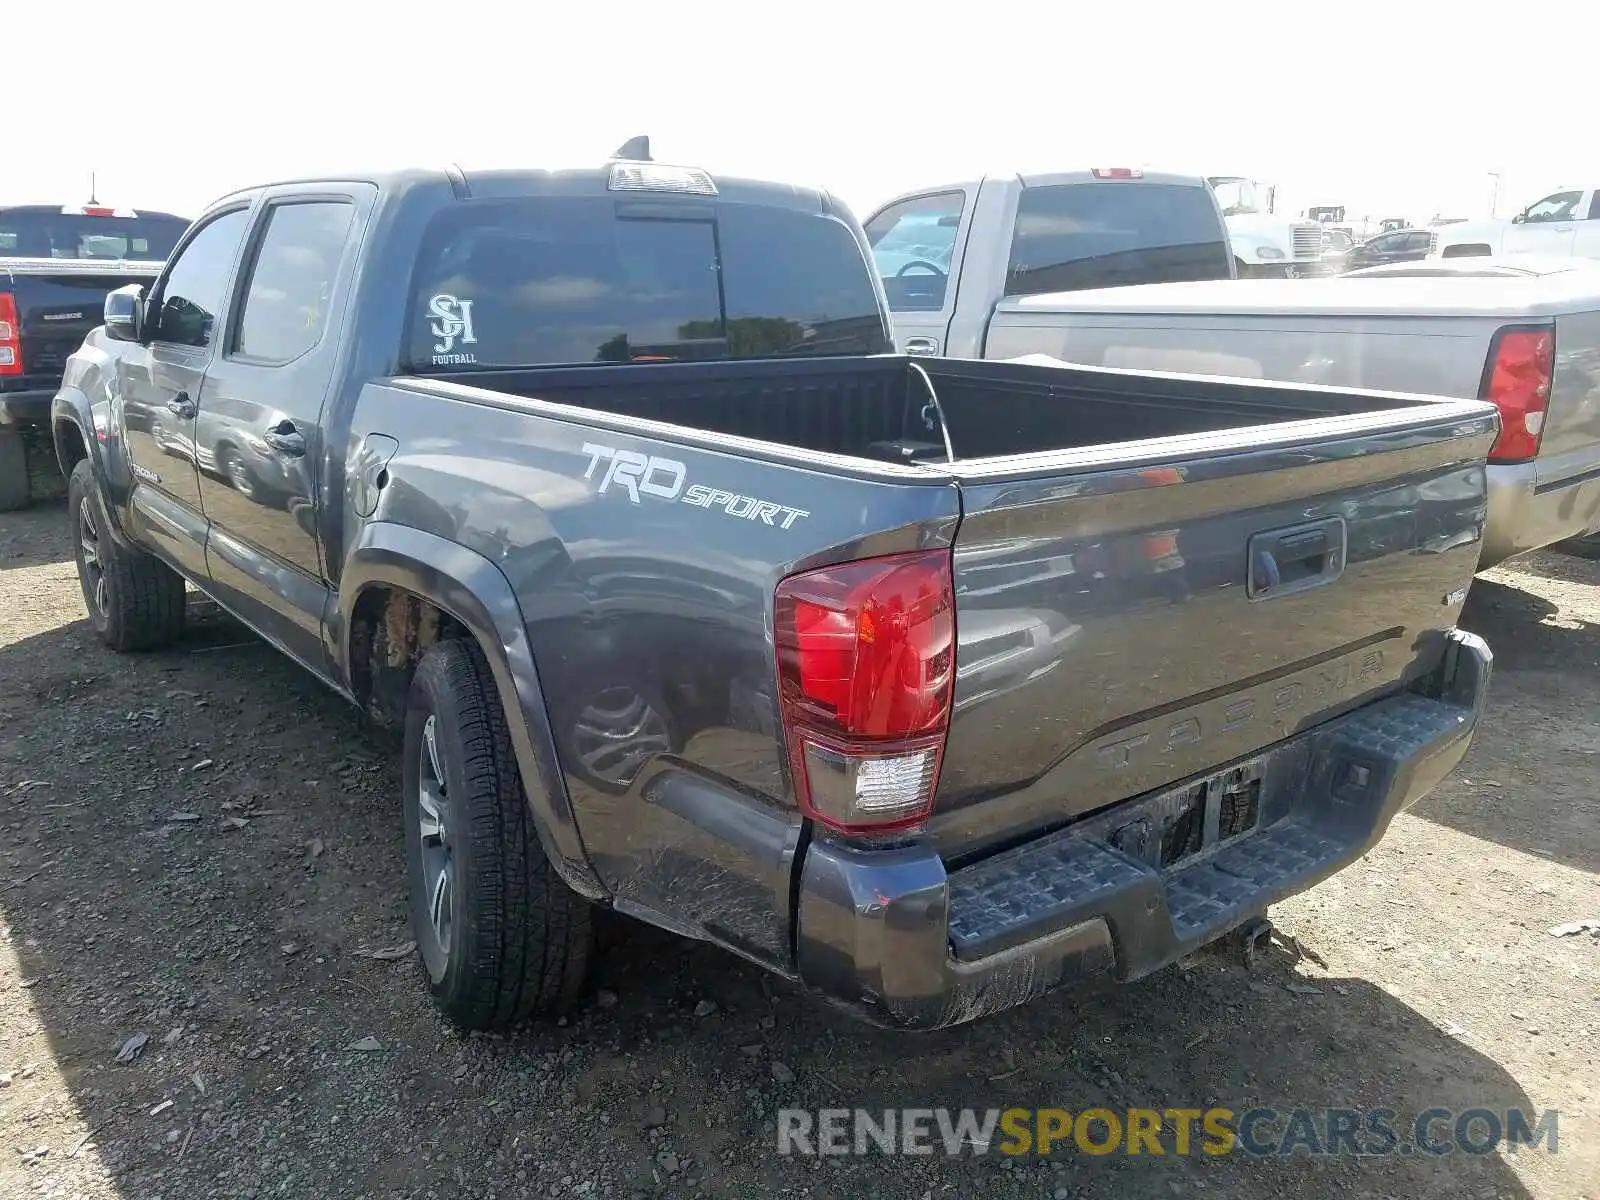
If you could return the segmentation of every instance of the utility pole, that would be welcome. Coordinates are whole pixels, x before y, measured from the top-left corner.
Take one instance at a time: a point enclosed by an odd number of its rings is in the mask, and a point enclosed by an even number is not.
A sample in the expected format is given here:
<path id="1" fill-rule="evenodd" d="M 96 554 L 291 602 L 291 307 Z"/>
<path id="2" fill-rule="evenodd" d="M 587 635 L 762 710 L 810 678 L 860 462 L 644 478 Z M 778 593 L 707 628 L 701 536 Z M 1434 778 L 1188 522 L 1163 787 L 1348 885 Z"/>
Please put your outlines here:
<path id="1" fill-rule="evenodd" d="M 1493 186 L 1491 198 L 1490 218 L 1494 219 L 1497 215 L 1498 198 L 1501 184 L 1501 172 L 1491 171 L 1487 173 L 1493 181 Z"/>

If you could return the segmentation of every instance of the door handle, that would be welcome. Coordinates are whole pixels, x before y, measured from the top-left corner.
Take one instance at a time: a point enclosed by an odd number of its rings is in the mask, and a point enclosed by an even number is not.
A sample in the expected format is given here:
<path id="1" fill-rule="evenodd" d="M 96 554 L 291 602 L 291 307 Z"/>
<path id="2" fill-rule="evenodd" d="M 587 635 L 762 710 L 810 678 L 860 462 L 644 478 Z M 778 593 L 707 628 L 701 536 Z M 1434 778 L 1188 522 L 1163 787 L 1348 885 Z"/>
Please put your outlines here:
<path id="1" fill-rule="evenodd" d="M 921 336 L 907 338 L 904 345 L 904 351 L 907 355 L 930 356 L 937 356 L 939 352 L 939 342 L 935 339 Z"/>
<path id="2" fill-rule="evenodd" d="M 183 419 L 192 419 L 196 416 L 197 408 L 192 399 L 185 392 L 180 392 L 166 402 L 166 407 L 169 412 Z"/>
<path id="3" fill-rule="evenodd" d="M 285 420 L 265 431 L 262 436 L 264 443 L 274 451 L 289 457 L 300 457 L 305 454 L 306 446 L 304 438 L 290 421 Z"/>

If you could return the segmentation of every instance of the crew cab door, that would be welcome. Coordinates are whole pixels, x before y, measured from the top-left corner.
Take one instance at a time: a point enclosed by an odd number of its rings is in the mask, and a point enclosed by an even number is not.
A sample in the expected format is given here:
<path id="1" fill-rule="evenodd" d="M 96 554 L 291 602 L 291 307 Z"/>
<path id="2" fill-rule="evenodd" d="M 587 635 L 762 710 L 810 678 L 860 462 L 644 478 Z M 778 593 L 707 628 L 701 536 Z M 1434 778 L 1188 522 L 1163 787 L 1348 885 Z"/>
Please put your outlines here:
<path id="1" fill-rule="evenodd" d="M 146 343 L 129 347 L 116 358 L 123 409 L 121 426 L 133 476 L 129 515 L 139 535 L 189 573 L 204 578 L 206 525 L 201 504 L 195 444 L 195 424 L 204 375 L 221 335 L 223 310 L 248 223 L 248 203 L 213 214 L 191 230 L 175 251 L 148 297 Z"/>
<path id="2" fill-rule="evenodd" d="M 948 333 L 953 318 L 966 234 L 964 219 L 971 206 L 969 190 L 957 187 L 899 198 L 869 217 L 865 227 L 877 272 L 882 280 L 890 310 L 896 349 L 905 354 L 935 356 L 946 354 Z"/>
<path id="3" fill-rule="evenodd" d="M 209 574 L 218 598 L 313 670 L 326 672 L 320 627 L 327 593 L 320 554 L 317 517 L 324 447 L 322 413 L 334 376 L 340 324 L 358 240 L 376 192 L 368 185 L 321 188 L 317 192 L 265 191 L 245 250 L 227 335 L 203 383 L 196 433 L 201 499 L 210 530 L 207 551 Z M 342 446 L 333 455 L 342 462 Z"/>
<path id="4" fill-rule="evenodd" d="M 1572 253 L 1580 209 L 1587 196 L 1583 190 L 1572 189 L 1551 194 L 1528 207 L 1506 231 L 1502 243 L 1504 252 L 1508 254 L 1541 254 L 1564 255 Z"/>

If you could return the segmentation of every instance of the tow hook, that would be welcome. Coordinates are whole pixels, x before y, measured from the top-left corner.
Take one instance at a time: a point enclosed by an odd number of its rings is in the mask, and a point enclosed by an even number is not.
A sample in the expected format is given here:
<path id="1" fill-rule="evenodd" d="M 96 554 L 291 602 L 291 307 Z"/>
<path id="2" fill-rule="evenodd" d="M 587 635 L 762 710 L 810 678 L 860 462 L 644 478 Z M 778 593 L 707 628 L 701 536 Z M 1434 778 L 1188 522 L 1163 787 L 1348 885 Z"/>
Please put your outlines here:
<path id="1" fill-rule="evenodd" d="M 1243 965 L 1247 971 L 1254 972 L 1262 961 L 1264 955 L 1272 944 L 1274 928 L 1270 920 L 1264 917 L 1258 917 L 1239 928 L 1235 935 Z"/>

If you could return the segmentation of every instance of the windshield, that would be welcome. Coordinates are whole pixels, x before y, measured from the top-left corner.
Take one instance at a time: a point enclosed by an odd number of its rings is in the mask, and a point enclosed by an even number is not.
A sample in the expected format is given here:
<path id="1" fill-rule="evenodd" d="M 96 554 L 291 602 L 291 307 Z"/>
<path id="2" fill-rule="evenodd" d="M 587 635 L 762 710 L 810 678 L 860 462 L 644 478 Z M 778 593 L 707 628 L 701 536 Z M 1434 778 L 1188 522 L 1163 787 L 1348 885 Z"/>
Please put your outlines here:
<path id="1" fill-rule="evenodd" d="M 1211 177 L 1207 180 L 1211 185 L 1224 216 L 1251 214 L 1266 214 L 1269 210 L 1267 189 L 1255 181 L 1239 177 Z"/>
<path id="2" fill-rule="evenodd" d="M 189 223 L 183 219 L 165 214 L 148 214 L 128 217 L 87 215 L 40 208 L 0 208 L 0 256 L 68 260 L 107 260 L 164 261 Z"/>
<path id="3" fill-rule="evenodd" d="M 861 246 L 847 224 L 829 217 L 783 208 L 718 202 L 685 218 L 607 196 L 478 201 L 449 206 L 435 218 L 424 238 L 413 281 L 407 359 L 415 369 L 513 367 L 888 352 L 884 319 Z"/>

